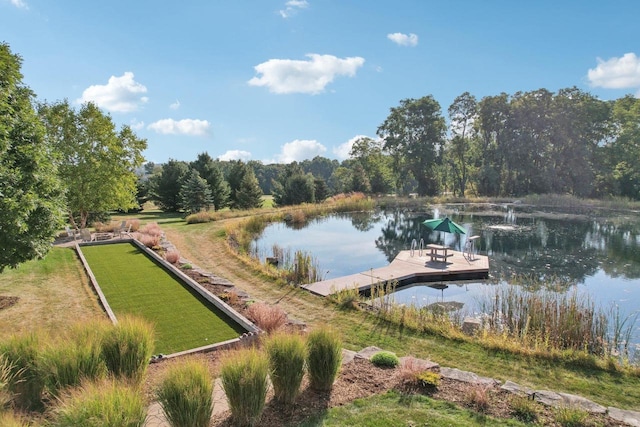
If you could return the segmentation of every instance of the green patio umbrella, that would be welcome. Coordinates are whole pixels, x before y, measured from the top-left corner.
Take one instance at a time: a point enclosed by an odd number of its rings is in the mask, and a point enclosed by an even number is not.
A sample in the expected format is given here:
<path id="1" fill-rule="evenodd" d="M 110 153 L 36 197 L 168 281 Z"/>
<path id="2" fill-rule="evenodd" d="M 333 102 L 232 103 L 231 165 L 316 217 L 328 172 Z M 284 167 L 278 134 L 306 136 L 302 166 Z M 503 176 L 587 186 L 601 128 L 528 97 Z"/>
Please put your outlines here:
<path id="1" fill-rule="evenodd" d="M 439 231 L 451 233 L 462 234 L 466 234 L 466 230 L 462 227 L 448 218 L 440 218 L 427 220 L 422 223 L 434 231 Z"/>

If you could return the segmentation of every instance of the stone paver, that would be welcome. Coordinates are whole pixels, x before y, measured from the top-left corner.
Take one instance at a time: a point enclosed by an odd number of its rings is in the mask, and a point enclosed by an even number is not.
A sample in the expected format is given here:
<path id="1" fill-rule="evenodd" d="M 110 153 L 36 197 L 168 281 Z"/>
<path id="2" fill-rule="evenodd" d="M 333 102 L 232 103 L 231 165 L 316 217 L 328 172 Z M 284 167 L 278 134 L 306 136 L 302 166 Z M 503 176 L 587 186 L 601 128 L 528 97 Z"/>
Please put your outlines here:
<path id="1" fill-rule="evenodd" d="M 619 409 L 614 407 L 608 407 L 607 409 L 609 416 L 616 421 L 624 422 L 634 427 L 640 427 L 640 412 Z"/>
<path id="2" fill-rule="evenodd" d="M 442 367 L 440 369 L 440 373 L 443 377 L 460 381 L 473 384 L 478 384 L 482 385 L 491 386 L 500 384 L 500 381 L 491 378 L 478 376 L 478 375 L 474 373 L 453 368 Z"/>

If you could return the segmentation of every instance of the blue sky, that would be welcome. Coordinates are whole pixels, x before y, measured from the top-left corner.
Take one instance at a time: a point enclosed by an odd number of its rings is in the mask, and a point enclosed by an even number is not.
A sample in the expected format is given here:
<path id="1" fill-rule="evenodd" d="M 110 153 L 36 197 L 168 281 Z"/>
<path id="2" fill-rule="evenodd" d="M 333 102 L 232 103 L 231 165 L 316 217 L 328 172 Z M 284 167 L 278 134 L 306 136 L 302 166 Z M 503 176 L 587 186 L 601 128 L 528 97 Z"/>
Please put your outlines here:
<path id="1" fill-rule="evenodd" d="M 521 1 L 507 0 L 466 1 L 248 0 L 174 1 L 0 0 L 0 38 L 22 57 L 24 81 L 42 102 L 67 99 L 76 105 L 91 100 L 111 115 L 118 127 L 128 123 L 148 142 L 145 158 L 158 164 L 173 159 L 190 161 L 206 150 L 213 158 L 285 163 L 321 156 L 342 160 L 347 158 L 350 145 L 357 136 L 375 137 L 377 128 L 401 99 L 431 95 L 440 103 L 444 116 L 455 97 L 466 91 L 478 97 L 546 88 L 551 91 L 574 86 L 607 101 L 629 94 L 640 96 L 640 38 L 638 34 L 639 0 L 602 1 L 554 0 Z"/>

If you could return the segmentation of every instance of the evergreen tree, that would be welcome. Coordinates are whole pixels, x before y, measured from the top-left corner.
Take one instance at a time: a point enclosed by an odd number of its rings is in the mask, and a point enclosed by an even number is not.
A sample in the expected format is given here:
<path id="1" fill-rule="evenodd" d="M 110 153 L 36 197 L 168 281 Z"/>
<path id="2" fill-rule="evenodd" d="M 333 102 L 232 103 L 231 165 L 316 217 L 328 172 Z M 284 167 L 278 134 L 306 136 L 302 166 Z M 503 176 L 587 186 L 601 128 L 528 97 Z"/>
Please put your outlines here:
<path id="1" fill-rule="evenodd" d="M 185 176 L 189 170 L 188 165 L 184 162 L 171 159 L 162 166 L 162 171 L 159 175 L 153 176 L 150 180 L 150 186 L 152 198 L 159 206 L 162 210 L 172 212 L 177 212 L 180 208 L 182 204 L 179 194 Z"/>
<path id="2" fill-rule="evenodd" d="M 201 177 L 207 181 L 210 189 L 215 211 L 229 206 L 230 190 L 229 186 L 219 166 L 219 162 L 213 160 L 206 152 L 198 155 L 197 160 L 191 163 L 191 167 L 198 171 Z"/>
<path id="3" fill-rule="evenodd" d="M 206 180 L 199 175 L 198 171 L 194 169 L 190 169 L 185 178 L 179 193 L 182 207 L 187 214 L 196 213 L 206 208 L 207 209 L 213 202 L 210 188 Z"/>
<path id="4" fill-rule="evenodd" d="M 252 169 L 248 168 L 244 175 L 239 187 L 236 192 L 236 207 L 239 209 L 247 209 L 258 208 L 262 206 L 262 196 L 263 194 L 256 177 Z"/>

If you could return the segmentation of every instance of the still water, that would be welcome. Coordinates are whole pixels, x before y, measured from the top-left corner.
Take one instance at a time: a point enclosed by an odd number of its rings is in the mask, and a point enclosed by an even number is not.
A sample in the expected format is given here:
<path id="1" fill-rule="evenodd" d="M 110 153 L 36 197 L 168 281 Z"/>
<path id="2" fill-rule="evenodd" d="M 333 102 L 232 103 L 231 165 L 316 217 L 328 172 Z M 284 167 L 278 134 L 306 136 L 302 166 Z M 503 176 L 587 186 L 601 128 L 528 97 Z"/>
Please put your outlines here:
<path id="1" fill-rule="evenodd" d="M 462 303 L 465 315 L 478 315 L 482 301 L 494 294 L 496 286 L 505 286 L 519 276 L 519 283 L 537 291 L 547 283 L 555 282 L 554 292 L 579 292 L 607 310 L 616 305 L 624 317 L 640 312 L 640 216 L 636 214 L 619 214 L 592 212 L 565 214 L 535 211 L 528 207 L 513 205 L 454 205 L 422 212 L 399 210 L 333 215 L 310 221 L 302 227 L 292 227 L 282 223 L 270 225 L 254 243 L 254 250 L 260 257 L 271 256 L 273 244 L 290 251 L 304 250 L 317 260 L 325 280 L 357 273 L 389 264 L 400 251 L 410 249 L 412 240 L 446 245 L 456 250 L 463 248 L 468 236 L 479 235 L 475 252 L 489 256 L 491 280 L 484 282 L 447 282 L 437 288 L 421 283 L 397 290 L 393 298 L 398 303 L 425 305 L 440 302 Z M 447 216 L 467 229 L 466 235 L 433 232 L 421 224 L 423 220 Z M 640 322 L 636 322 L 633 343 L 640 343 Z"/>

